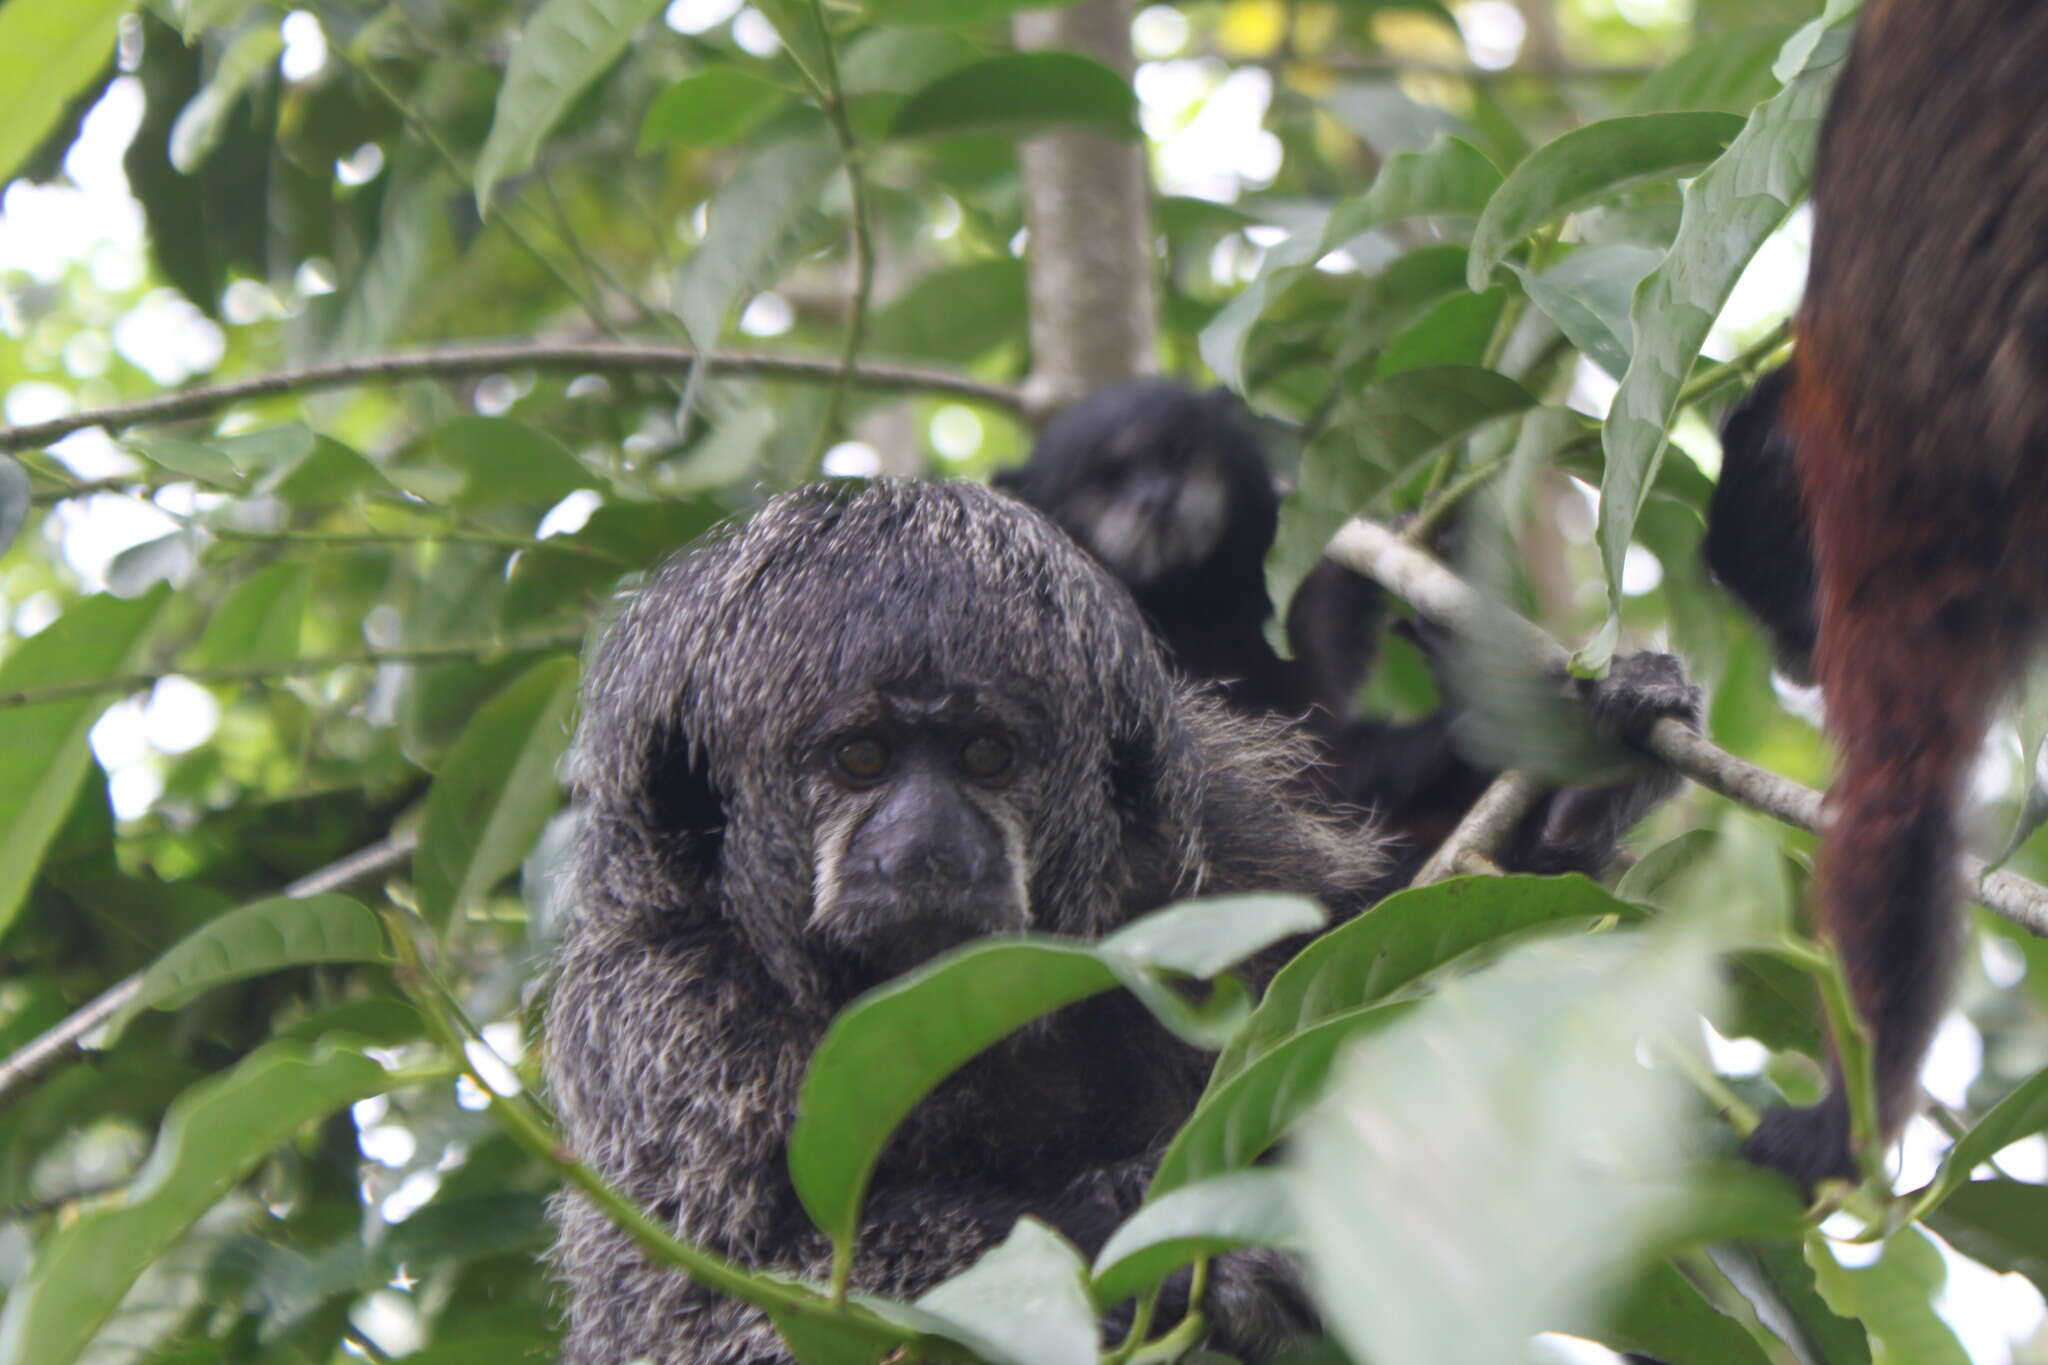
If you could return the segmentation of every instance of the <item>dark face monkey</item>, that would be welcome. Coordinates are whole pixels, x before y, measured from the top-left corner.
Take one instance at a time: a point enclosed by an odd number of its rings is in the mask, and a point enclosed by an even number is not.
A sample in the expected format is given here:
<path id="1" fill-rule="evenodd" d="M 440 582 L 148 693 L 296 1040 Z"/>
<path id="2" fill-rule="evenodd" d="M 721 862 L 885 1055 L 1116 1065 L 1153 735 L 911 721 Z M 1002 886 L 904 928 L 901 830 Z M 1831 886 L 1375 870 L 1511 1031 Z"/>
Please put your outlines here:
<path id="1" fill-rule="evenodd" d="M 1124 590 L 1035 512 L 974 485 L 886 482 L 811 487 L 773 500 L 743 527 L 669 561 L 634 593 L 594 654 L 573 768 L 584 825 L 548 1029 L 548 1076 L 570 1147 L 680 1233 L 743 1262 L 824 1278 L 830 1253 L 799 1207 L 786 1175 L 784 1147 L 804 1066 L 833 1013 L 864 989 L 970 936 L 1023 929 L 1091 938 L 1185 894 L 1288 888 L 1351 904 L 1375 870 L 1375 841 L 1296 805 L 1303 748 L 1280 727 L 1234 714 L 1176 680 Z M 964 1267 L 1030 1212 L 1091 1250 L 1140 1200 L 1160 1143 L 1190 1111 L 1207 1066 L 1120 994 L 1065 1010 L 966 1067 L 914 1112 L 875 1175 L 855 1278 L 860 1288 L 911 1296 Z M 759 1313 L 651 1265 L 599 1212 L 565 1196 L 555 1262 L 569 1286 L 571 1364 L 781 1362 L 789 1358 Z M 1310 1315 L 1270 1257 L 1221 1260 L 1205 1304 L 1220 1346 L 1256 1355 L 1306 1327 Z"/>
<path id="2" fill-rule="evenodd" d="M 1498 773 L 1467 760 L 1457 741 L 1458 709 L 1454 704 L 1413 723 L 1354 715 L 1354 700 L 1375 656 L 1386 603 L 1376 583 L 1326 558 L 1306 577 L 1290 606 L 1285 627 L 1293 660 L 1281 660 L 1266 641 L 1265 557 L 1275 537 L 1280 505 L 1271 470 L 1238 401 L 1225 390 L 1200 393 L 1165 379 L 1143 379 L 1102 389 L 1064 409 L 1046 425 L 1024 466 L 1001 477 L 999 485 L 1045 512 L 1128 587 L 1176 666 L 1192 678 L 1218 684 L 1231 704 L 1245 714 L 1293 719 L 1317 739 L 1320 759 L 1309 784 L 1331 806 L 1370 814 L 1376 828 L 1399 837 L 1401 851 L 1383 890 L 1397 889 L 1457 824 Z M 1607 786 L 1563 788 L 1523 821 L 1498 852 L 1504 868 L 1531 872 L 1597 872 L 1610 863 L 1625 833 L 1678 785 L 1669 771 L 1649 766 Z M 1644 653 L 1618 660 L 1612 677 L 1584 688 L 1599 736 L 1626 741 L 1666 714 L 1696 721 L 1700 698 L 1674 657 Z M 1447 643 L 1427 627 L 1416 634 L 1425 647 Z"/>

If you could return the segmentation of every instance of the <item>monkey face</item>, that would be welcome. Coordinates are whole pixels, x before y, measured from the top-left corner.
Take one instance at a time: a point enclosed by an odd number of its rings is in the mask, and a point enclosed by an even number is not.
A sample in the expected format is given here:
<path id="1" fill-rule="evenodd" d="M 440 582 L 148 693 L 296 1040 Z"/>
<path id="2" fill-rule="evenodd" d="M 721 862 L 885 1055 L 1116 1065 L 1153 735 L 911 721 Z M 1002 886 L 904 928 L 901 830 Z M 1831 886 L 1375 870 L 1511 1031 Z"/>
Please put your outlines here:
<path id="1" fill-rule="evenodd" d="M 1122 580 L 1141 587 L 1205 561 L 1221 540 L 1230 518 L 1232 495 L 1227 474 L 1211 449 L 1199 447 L 1177 460 L 1160 459 L 1156 451 L 1128 449 L 1129 441 L 1113 441 L 1059 513 L 1059 521 Z"/>
<path id="2" fill-rule="evenodd" d="M 813 807 L 812 908 L 808 929 L 818 940 L 889 976 L 977 935 L 1020 931 L 1029 924 L 1028 835 L 1037 788 L 1030 741 L 1011 713 L 977 702 L 974 688 L 910 689 L 884 688 L 857 714 L 833 717 L 802 758 Z"/>
<path id="3" fill-rule="evenodd" d="M 592 661 L 572 776 L 597 849 L 585 870 L 667 935 L 731 930 L 793 999 L 824 1006 L 972 936 L 1023 929 L 1090 937 L 1198 882 L 1204 854 L 1196 820 L 1206 781 L 1184 719 L 1187 700 L 1127 592 L 1038 512 L 980 486 L 885 481 L 814 486 L 773 500 L 749 521 L 671 561 L 635 590 Z"/>

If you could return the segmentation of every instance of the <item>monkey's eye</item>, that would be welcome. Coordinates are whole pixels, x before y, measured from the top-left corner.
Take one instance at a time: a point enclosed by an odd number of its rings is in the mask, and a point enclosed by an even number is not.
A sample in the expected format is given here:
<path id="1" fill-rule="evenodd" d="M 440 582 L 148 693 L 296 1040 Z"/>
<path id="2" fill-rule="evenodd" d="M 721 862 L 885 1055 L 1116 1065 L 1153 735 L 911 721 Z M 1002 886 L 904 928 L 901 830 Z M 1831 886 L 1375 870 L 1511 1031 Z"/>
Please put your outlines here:
<path id="1" fill-rule="evenodd" d="M 844 775 L 858 781 L 872 781 L 880 777 L 887 771 L 891 756 L 888 748 L 882 741 L 872 738 L 857 738 L 838 745 L 833 756 L 835 764 Z"/>
<path id="2" fill-rule="evenodd" d="M 985 736 L 980 736 L 969 740 L 961 749 L 960 760 L 963 769 L 968 775 L 980 779 L 991 779 L 1001 776 L 1010 769 L 1014 756 L 1012 748 L 1001 740 Z"/>

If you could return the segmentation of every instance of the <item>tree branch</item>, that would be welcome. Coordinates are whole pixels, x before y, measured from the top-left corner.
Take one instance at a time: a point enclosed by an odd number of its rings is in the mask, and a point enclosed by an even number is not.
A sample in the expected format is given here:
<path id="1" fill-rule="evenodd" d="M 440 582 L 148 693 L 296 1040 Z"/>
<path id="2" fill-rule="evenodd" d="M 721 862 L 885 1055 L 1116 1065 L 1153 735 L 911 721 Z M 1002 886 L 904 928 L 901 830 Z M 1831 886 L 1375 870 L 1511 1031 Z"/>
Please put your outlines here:
<path id="1" fill-rule="evenodd" d="M 392 380 L 463 377 L 521 369 L 609 373 L 632 372 L 688 372 L 700 359 L 696 350 L 665 345 L 623 342 L 559 344 L 533 343 L 449 347 L 313 365 L 215 385 L 202 386 L 42 422 L 0 428 L 0 452 L 42 445 L 79 430 L 97 426 L 115 430 L 138 424 L 202 417 L 244 400 Z M 851 383 L 870 389 L 934 393 L 1021 413 L 1024 401 L 1017 389 L 918 367 L 867 363 L 853 368 Z M 811 382 L 836 382 L 842 371 L 838 360 L 743 352 L 715 352 L 704 358 L 710 372 L 771 376 Z"/>
<path id="2" fill-rule="evenodd" d="M 111 987 L 0 1063 L 0 1110 L 4 1110 L 53 1071 L 80 1058 L 82 1040 L 107 1022 L 140 993 L 146 972 L 138 971 Z M 282 893 L 288 897 L 303 898 L 335 891 L 393 867 L 411 856 L 419 844 L 416 830 L 394 834 L 289 884 Z"/>
<path id="3" fill-rule="evenodd" d="M 1487 600 L 1440 562 L 1386 528 L 1355 518 L 1331 542 L 1326 553 L 1342 564 L 1381 583 L 1429 619 L 1462 635 L 1510 636 L 1509 646 L 1525 654 L 1536 667 L 1563 670 L 1570 653 L 1533 623 Z M 1668 717 L 1655 723 L 1644 742 L 1648 751 L 1700 785 L 1797 828 L 1817 832 L 1822 820 L 1822 796 L 1812 789 L 1732 755 Z M 2002 869 L 1986 876 L 1984 860 L 1966 855 L 1958 872 L 1971 899 L 2032 933 L 2048 937 L 2048 888 Z"/>

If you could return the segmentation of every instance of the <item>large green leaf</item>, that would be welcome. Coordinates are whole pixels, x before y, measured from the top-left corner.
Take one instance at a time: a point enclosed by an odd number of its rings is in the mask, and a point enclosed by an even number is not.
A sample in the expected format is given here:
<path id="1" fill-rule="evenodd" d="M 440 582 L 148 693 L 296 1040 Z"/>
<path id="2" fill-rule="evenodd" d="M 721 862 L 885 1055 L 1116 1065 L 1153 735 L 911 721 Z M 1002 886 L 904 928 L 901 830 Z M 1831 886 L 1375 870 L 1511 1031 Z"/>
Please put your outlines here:
<path id="1" fill-rule="evenodd" d="M 839 166 L 838 150 L 824 139 L 799 139 L 775 144 L 750 156 L 710 202 L 707 235 L 682 267 L 678 307 L 687 333 L 694 343 L 707 348 L 716 343 L 726 318 L 742 295 L 766 284 L 818 220 L 818 197 L 825 181 Z"/>
<path id="2" fill-rule="evenodd" d="M 575 702 L 578 668 L 575 659 L 555 657 L 537 664 L 478 710 L 443 762 L 428 795 L 414 871 L 421 913 L 432 923 L 445 925 L 517 867 L 561 800 L 554 769 L 569 741 L 570 715 Z"/>
<path id="3" fill-rule="evenodd" d="M 1095 1365 L 1098 1348 L 1096 1317 L 1087 1287 L 1086 1267 L 1078 1252 L 1052 1229 L 1031 1218 L 1020 1219 L 1007 1239 L 968 1269 L 918 1298 L 916 1308 L 945 1324 L 946 1334 L 973 1348 L 977 1356 L 993 1365 Z"/>
<path id="4" fill-rule="evenodd" d="M 578 462 L 558 437 L 510 417 L 462 416 L 440 424 L 386 472 L 392 480 L 424 499 L 467 507 L 511 503 L 548 507 L 576 489 L 597 487 L 602 481 Z"/>
<path id="5" fill-rule="evenodd" d="M 1422 150 L 1389 156 L 1370 189 L 1337 205 L 1319 230 L 1299 231 L 1270 251 L 1259 275 L 1204 327 L 1199 345 L 1203 359 L 1228 386 L 1245 388 L 1244 355 L 1250 332 L 1265 310 L 1330 252 L 1370 230 L 1414 216 L 1478 217 L 1501 182 L 1501 174 L 1479 149 L 1456 137 L 1441 134 Z"/>
<path id="6" fill-rule="evenodd" d="M 1638 518 L 1653 486 L 1681 389 L 1714 322 L 1753 254 L 1809 192 L 1819 123 L 1848 44 L 1846 21 L 1841 19 L 1809 53 L 1804 67 L 1777 96 L 1757 107 L 1729 149 L 1686 188 L 1680 231 L 1661 265 L 1637 286 L 1631 313 L 1635 347 L 1602 433 L 1606 460 L 1602 481 L 1599 540 L 1609 591 L 1609 619 L 1597 637 L 1581 651 L 1578 667 L 1594 673 L 1604 668 L 1618 640 L 1623 562 Z"/>
<path id="7" fill-rule="evenodd" d="M 297 658 L 301 652 L 301 637 L 312 590 L 313 569 L 306 563 L 281 563 L 258 571 L 233 589 L 209 618 L 200 641 L 185 661 L 188 667 L 201 668 L 281 662 Z"/>
<path id="8" fill-rule="evenodd" d="M 1915 1213 L 1925 1214 L 1970 1179 L 1972 1172 L 2014 1142 L 2048 1129 L 2048 1070 L 2042 1070 L 2009 1093 L 1953 1145 L 1945 1157 L 1938 1176 L 1919 1197 Z"/>
<path id="9" fill-rule="evenodd" d="M 1335 1333 L 1355 1358 L 1386 1365 L 1518 1359 L 1531 1332 L 1594 1320 L 1689 1205 L 1688 1172 L 1678 1148 L 1692 1094 L 1671 1067 L 1646 1067 L 1640 1059 L 1691 1035 L 1712 983 L 1712 945 L 1695 931 L 1531 943 L 1489 971 L 1449 983 L 1400 1022 L 1355 1043 L 1327 1097 L 1290 1146 L 1311 1275 Z"/>
<path id="10" fill-rule="evenodd" d="M 1490 421 L 1530 409 L 1536 400 L 1516 382 L 1494 371 L 1475 367 L 1445 366 L 1406 371 L 1378 381 L 1346 403 L 1304 451 L 1297 485 L 1282 505 L 1278 530 L 1266 564 L 1267 587 L 1280 621 L 1302 579 L 1316 566 L 1329 540 L 1349 518 L 1366 510 L 1374 498 L 1422 459 Z"/>
<path id="11" fill-rule="evenodd" d="M 773 82 L 733 66 L 714 66 L 679 80 L 662 92 L 651 104 L 639 128 L 638 149 L 642 154 L 668 145 L 717 146 L 733 144 L 789 100 L 789 91 Z"/>
<path id="12" fill-rule="evenodd" d="M 9 0 L 0 6 L 0 89 L 8 92 L 0 118 L 0 184 L 4 184 L 62 115 L 68 101 L 98 75 L 112 55 L 120 19 L 131 7 L 129 0 Z"/>
<path id="13" fill-rule="evenodd" d="M 474 186 L 479 212 L 487 212 L 493 189 L 501 180 L 532 168 L 540 146 L 578 94 L 624 52 L 638 28 L 663 8 L 663 0 L 546 0 L 527 23 L 514 50 L 498 95 L 490 132 L 474 166 Z"/>
<path id="14" fill-rule="evenodd" d="M 304 1125 L 386 1088 L 390 1083 L 384 1068 L 357 1050 L 326 1043 L 314 1051 L 294 1042 L 278 1042 L 255 1052 L 227 1074 L 207 1079 L 180 1096 L 167 1112 L 154 1150 L 122 1200 L 53 1233 L 39 1246 L 27 1276 L 12 1289 L 0 1318 L 0 1365 L 67 1365 L 81 1353 L 141 1273 L 268 1154 Z"/>
<path id="15" fill-rule="evenodd" d="M 1253 1060 L 1302 1031 L 1336 1015 L 1386 1001 L 1443 968 L 1540 929 L 1640 918 L 1641 909 L 1619 900 L 1588 879 L 1575 875 L 1558 878 L 1461 876 L 1429 886 L 1401 891 L 1314 941 L 1274 977 L 1255 1013 L 1217 1060 L 1214 1083 L 1222 1083 Z"/>
<path id="16" fill-rule="evenodd" d="M 1633 115 L 1613 118 L 1568 131 L 1521 161 L 1490 199 L 1473 233 L 1467 284 L 1475 293 L 1489 287 L 1495 268 L 1520 241 L 1551 220 L 1636 183 L 1690 173 L 1719 157 L 1744 127 L 1744 119 L 1727 113 L 1698 112 Z"/>
<path id="17" fill-rule="evenodd" d="M 1955 1188 L 1927 1221 L 1936 1232 L 1963 1253 L 1997 1270 L 2024 1275 L 2040 1289 L 2048 1293 L 2048 1187 L 2006 1179 L 1970 1181 Z"/>
<path id="18" fill-rule="evenodd" d="M 146 1008 L 176 1009 L 214 986 L 293 966 L 327 962 L 386 961 L 390 955 L 381 925 L 373 913 L 349 897 L 331 894 L 303 898 L 275 897 L 238 908 L 205 925 L 166 951 L 145 972 L 140 990 L 109 1025 L 108 1046 L 130 1020 Z"/>
<path id="19" fill-rule="evenodd" d="M 1936 1243 L 1919 1227 L 1908 1224 L 1887 1237 L 1879 1260 L 1857 1268 L 1844 1267 L 1835 1259 L 1825 1240 L 1814 1234 L 1806 1240 L 1807 1259 L 1814 1266 L 1817 1287 L 1834 1313 L 1859 1320 L 1884 1351 L 1879 1359 L 1921 1365 L 1969 1365 L 1970 1357 L 1933 1304 L 1946 1280 L 1946 1268 Z"/>
<path id="20" fill-rule="evenodd" d="M 1169 1144 L 1148 1189 L 1155 1200 L 1188 1184 L 1244 1168 L 1262 1156 L 1322 1097 L 1333 1064 L 1344 1045 L 1399 1021 L 1416 1007 L 1413 1001 L 1368 1006 L 1329 1014 L 1268 1049 L 1211 1088 Z"/>
<path id="21" fill-rule="evenodd" d="M 1634 112 L 1715 110 L 1746 116 L 1755 105 L 1776 92 L 1779 83 L 1773 73 L 1773 63 L 1795 27 L 1791 24 L 1761 26 L 1702 36 L 1690 48 L 1638 85 L 1628 102 Z"/>
<path id="22" fill-rule="evenodd" d="M 1080 125 L 1122 136 L 1136 136 L 1135 97 L 1128 82 L 1104 65 L 1071 52 L 1040 51 L 998 55 L 951 71 L 909 97 L 894 116 L 888 134 L 898 139 L 969 136 L 1021 137 L 1055 126 Z"/>
<path id="23" fill-rule="evenodd" d="M 196 174 L 217 145 L 234 110 L 248 88 L 272 70 L 285 44 L 279 27 L 264 24 L 241 33 L 222 56 L 208 82 L 182 110 L 171 131 L 167 152 L 174 168 L 187 175 Z"/>
<path id="24" fill-rule="evenodd" d="M 68 812 L 92 762 L 87 737 L 111 698 L 102 693 L 26 706 L 0 706 L 0 934 L 13 922 L 45 852 Z M 43 631 L 16 646 L 0 666 L 0 703 L 21 690 L 81 683 L 128 673 L 138 665 L 166 595 L 160 588 L 128 602 L 102 593 L 77 603 Z"/>
<path id="25" fill-rule="evenodd" d="M 1157 1283 L 1183 1265 L 1233 1249 L 1250 1246 L 1289 1247 L 1295 1244 L 1295 1220 L 1283 1176 L 1277 1171 L 1262 1169 L 1230 1173 L 1177 1189 L 1148 1204 L 1116 1230 L 1098 1254 L 1092 1274 L 1095 1302 L 1105 1310 Z"/>
<path id="26" fill-rule="evenodd" d="M 1650 1353 L 1665 1365 L 1770 1365 L 1771 1357 L 1740 1321 L 1714 1306 L 1685 1275 L 1669 1262 L 1660 1260 L 1623 1295 L 1601 1325 L 1586 1332 L 1615 1347 Z"/>
<path id="27" fill-rule="evenodd" d="M 1142 919 L 1097 944 L 1032 935 L 988 940 L 966 946 L 860 998 L 836 1019 L 810 1061 L 788 1147 L 792 1183 L 810 1216 L 843 1250 L 851 1246 L 869 1176 L 890 1136 L 911 1109 L 943 1079 L 989 1045 L 1035 1019 L 1122 983 L 1149 986 L 1148 1004 L 1165 992 L 1155 974 L 1207 977 L 1281 939 L 1313 929 L 1322 918 L 1308 903 L 1280 896 L 1187 903 Z"/>
<path id="28" fill-rule="evenodd" d="M 1637 244 L 1581 247 L 1541 274 L 1510 265 L 1532 302 L 1556 323 L 1570 342 L 1617 380 L 1626 372 L 1633 343 L 1633 331 L 1629 316 L 1634 288 L 1663 259 L 1660 252 Z"/>

